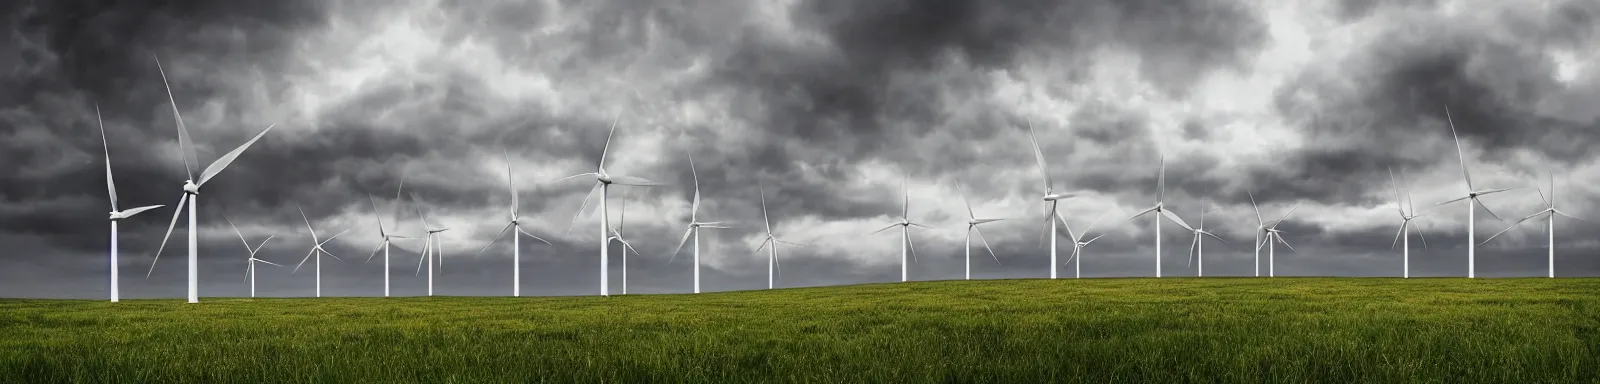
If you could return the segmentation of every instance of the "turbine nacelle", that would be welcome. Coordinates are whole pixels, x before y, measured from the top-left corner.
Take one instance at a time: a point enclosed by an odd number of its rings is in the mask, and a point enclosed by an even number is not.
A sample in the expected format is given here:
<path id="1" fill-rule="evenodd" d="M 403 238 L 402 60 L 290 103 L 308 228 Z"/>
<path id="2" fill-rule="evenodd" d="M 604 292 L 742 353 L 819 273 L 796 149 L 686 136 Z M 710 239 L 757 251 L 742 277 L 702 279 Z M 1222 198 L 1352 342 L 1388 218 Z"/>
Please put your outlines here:
<path id="1" fill-rule="evenodd" d="M 192 180 L 186 180 L 182 188 L 185 193 L 191 195 L 199 195 L 199 185 L 195 184 Z"/>
<path id="2" fill-rule="evenodd" d="M 606 184 L 612 184 L 613 182 L 612 178 L 607 174 L 603 171 L 596 172 L 596 180 L 601 183 Z"/>
<path id="3" fill-rule="evenodd" d="M 1043 196 L 1043 201 L 1051 202 L 1059 200 L 1064 199 L 1075 197 L 1078 193 L 1048 193 Z"/>

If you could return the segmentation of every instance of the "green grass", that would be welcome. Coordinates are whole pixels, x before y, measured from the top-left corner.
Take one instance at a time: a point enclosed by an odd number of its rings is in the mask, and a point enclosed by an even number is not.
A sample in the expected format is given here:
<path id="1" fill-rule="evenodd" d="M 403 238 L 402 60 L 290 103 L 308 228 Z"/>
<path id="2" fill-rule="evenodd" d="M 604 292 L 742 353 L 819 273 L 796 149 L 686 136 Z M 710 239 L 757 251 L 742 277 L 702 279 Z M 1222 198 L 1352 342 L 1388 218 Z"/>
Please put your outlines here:
<path id="1" fill-rule="evenodd" d="M 1551 383 L 1600 383 L 1600 279 L 1543 279 L 1169 278 L 1133 279 L 949 281 L 682 295 L 545 298 L 409 298 L 205 299 L 198 305 L 175 300 L 127 300 L 121 303 L 77 300 L 0 300 L 0 382 L 30 383 L 395 382 L 441 383 L 462 382 L 691 382 L 714 383 L 771 382 L 1222 383 Z"/>

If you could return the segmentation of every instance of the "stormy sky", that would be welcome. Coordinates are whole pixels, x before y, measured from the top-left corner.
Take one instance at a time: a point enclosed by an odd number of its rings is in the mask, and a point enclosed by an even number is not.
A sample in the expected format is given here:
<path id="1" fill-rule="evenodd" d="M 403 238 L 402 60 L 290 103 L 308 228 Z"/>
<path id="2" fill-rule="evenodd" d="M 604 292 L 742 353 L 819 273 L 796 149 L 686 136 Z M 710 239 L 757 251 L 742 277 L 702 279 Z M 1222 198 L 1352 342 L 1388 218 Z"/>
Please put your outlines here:
<path id="1" fill-rule="evenodd" d="M 609 205 L 613 226 L 626 211 L 624 233 L 643 255 L 628 255 L 628 293 L 679 293 L 691 290 L 690 249 L 670 259 L 688 220 L 696 164 L 705 220 L 729 221 L 737 228 L 704 231 L 701 248 L 703 290 L 765 289 L 767 266 L 758 184 L 764 188 L 774 233 L 804 247 L 780 246 L 780 288 L 898 281 L 899 231 L 869 234 L 900 218 L 902 182 L 909 177 L 910 219 L 933 229 L 912 229 L 918 259 L 908 267 L 914 281 L 962 278 L 966 215 L 958 184 L 979 216 L 1009 219 L 980 226 L 999 263 L 973 239 L 972 278 L 1047 278 L 1048 249 L 1040 246 L 1044 185 L 1027 136 L 1030 123 L 1037 133 L 1057 192 L 1079 193 L 1059 206 L 1076 233 L 1100 216 L 1086 237 L 1107 234 L 1084 250 L 1084 277 L 1143 277 L 1155 275 L 1154 222 L 1128 217 L 1156 203 L 1158 168 L 1165 157 L 1167 208 L 1227 240 L 1205 242 L 1206 276 L 1251 276 L 1256 218 L 1251 193 L 1269 223 L 1300 204 L 1278 228 L 1295 251 L 1277 247 L 1278 276 L 1397 276 L 1401 252 L 1391 248 L 1400 220 L 1389 168 L 1407 177 L 1422 233 L 1411 237 L 1413 276 L 1465 276 L 1467 204 L 1435 205 L 1468 192 L 1445 112 L 1455 124 L 1476 189 L 1519 188 L 1485 196 L 1476 217 L 1479 242 L 1543 207 L 1554 175 L 1556 207 L 1575 217 L 1600 219 L 1600 169 L 1591 154 L 1600 130 L 1600 2 L 1456 0 L 1295 2 L 1234 0 L 902 1 L 346 1 L 290 0 L 264 2 L 36 0 L 3 4 L 4 43 L 0 43 L 0 289 L 0 297 L 105 298 L 108 287 L 109 203 L 96 108 L 104 125 L 121 208 L 167 204 L 120 222 L 122 294 L 130 299 L 185 296 L 186 227 L 181 220 L 159 262 L 150 269 L 186 177 L 175 121 L 156 63 L 160 59 L 202 168 L 270 125 L 275 127 L 200 191 L 198 225 L 201 296 L 244 296 L 247 250 L 222 216 L 225 212 L 253 245 L 274 234 L 258 257 L 289 267 L 261 266 L 258 287 L 262 296 L 310 296 L 315 258 L 293 273 L 312 243 L 297 203 L 322 237 L 348 229 L 327 248 L 342 259 L 322 258 L 324 296 L 382 295 L 382 255 L 365 263 L 379 240 L 378 221 L 400 235 L 421 235 L 419 208 L 441 232 L 444 254 L 435 289 L 441 295 L 509 295 L 513 276 L 509 236 L 477 254 L 509 220 L 508 154 L 526 230 L 553 243 L 521 242 L 523 295 L 598 294 L 599 218 L 593 203 L 577 212 L 594 179 L 554 180 L 595 169 L 615 118 L 606 171 L 661 182 L 660 188 L 613 186 Z M 1545 276 L 1545 221 L 1536 218 L 1478 248 L 1477 274 L 1489 277 Z M 1600 223 L 1558 218 L 1555 259 L 1558 276 L 1600 276 Z M 421 241 L 397 240 L 390 259 L 395 295 L 425 294 L 425 278 L 415 275 Z M 1161 225 L 1163 276 L 1192 276 L 1189 232 L 1168 221 Z M 611 290 L 622 291 L 621 253 L 612 247 Z M 1062 234 L 1059 274 L 1071 278 L 1070 240 Z"/>

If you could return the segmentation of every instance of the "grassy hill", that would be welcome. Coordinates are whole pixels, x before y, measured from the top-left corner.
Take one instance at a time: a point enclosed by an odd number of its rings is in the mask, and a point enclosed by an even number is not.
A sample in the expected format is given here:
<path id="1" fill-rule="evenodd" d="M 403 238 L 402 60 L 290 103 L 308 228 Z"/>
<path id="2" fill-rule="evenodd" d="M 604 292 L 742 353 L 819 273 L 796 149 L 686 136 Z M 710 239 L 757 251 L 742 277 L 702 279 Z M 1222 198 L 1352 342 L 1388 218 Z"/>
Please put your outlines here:
<path id="1" fill-rule="evenodd" d="M 1600 382 L 1600 279 L 1163 278 L 1128 279 L 944 281 L 700 294 L 538 298 L 473 297 L 270 299 L 204 299 L 199 305 L 173 300 L 128 300 L 120 303 L 74 300 L 0 300 L 0 382 L 35 383 L 68 382 L 422 382 L 623 382 L 814 382 L 1181 383 L 1185 382 L 1360 383 L 1515 383 Z"/>

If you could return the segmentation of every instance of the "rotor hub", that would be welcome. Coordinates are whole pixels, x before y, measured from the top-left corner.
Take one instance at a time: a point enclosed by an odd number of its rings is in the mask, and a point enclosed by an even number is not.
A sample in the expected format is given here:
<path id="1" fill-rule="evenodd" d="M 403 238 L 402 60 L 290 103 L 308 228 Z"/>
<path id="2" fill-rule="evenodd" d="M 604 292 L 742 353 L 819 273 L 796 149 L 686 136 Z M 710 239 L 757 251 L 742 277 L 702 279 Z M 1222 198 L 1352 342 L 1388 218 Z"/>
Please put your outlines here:
<path id="1" fill-rule="evenodd" d="M 192 180 L 186 180 L 183 186 L 184 192 L 191 195 L 198 195 L 199 191 L 198 192 L 199 185 L 194 184 Z"/>
<path id="2" fill-rule="evenodd" d="M 109 219 L 113 221 L 115 221 L 124 218 L 123 214 L 121 212 L 113 211 L 109 213 Z"/>
<path id="3" fill-rule="evenodd" d="M 606 184 L 611 184 L 613 181 L 608 174 L 603 173 L 598 173 L 596 177 L 599 182 Z"/>

